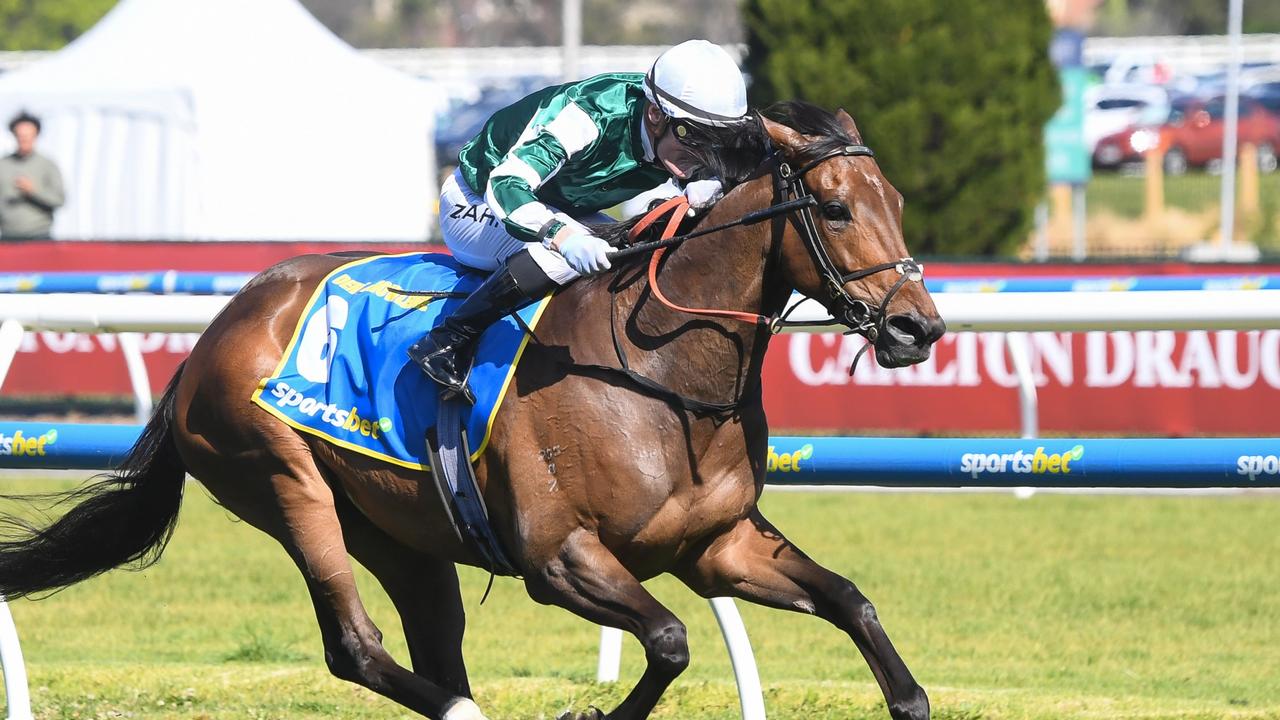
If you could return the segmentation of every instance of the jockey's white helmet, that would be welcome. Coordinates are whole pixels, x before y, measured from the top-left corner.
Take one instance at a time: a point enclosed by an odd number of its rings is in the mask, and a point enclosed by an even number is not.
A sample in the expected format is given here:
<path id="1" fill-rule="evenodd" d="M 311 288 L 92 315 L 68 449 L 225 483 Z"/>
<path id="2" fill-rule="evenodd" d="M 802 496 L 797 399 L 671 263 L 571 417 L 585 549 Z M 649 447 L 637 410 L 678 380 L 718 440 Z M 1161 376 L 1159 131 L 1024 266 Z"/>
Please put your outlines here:
<path id="1" fill-rule="evenodd" d="M 746 88 L 742 74 L 732 57 L 721 47 L 705 40 L 689 40 L 667 50 L 658 57 L 645 79 L 644 88 L 646 97 L 670 117 L 681 118 L 708 125 L 721 126 L 742 120 L 747 112 Z"/>

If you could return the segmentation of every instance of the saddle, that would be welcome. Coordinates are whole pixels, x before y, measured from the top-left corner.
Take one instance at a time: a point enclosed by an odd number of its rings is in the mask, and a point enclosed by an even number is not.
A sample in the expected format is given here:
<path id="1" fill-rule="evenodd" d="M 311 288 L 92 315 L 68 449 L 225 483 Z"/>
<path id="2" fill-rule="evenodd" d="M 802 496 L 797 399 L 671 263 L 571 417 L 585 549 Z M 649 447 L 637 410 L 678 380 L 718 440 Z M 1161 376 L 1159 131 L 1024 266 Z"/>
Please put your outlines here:
<path id="1" fill-rule="evenodd" d="M 340 447 L 402 467 L 431 472 L 459 537 L 494 573 L 516 574 L 491 531 L 470 465 L 487 445 L 494 415 L 500 407 L 529 337 L 524 328 L 510 316 L 489 327 L 477 343 L 470 383 L 476 395 L 476 405 L 423 402 L 439 396 L 438 387 L 406 358 L 406 348 L 438 323 L 485 277 L 444 255 L 415 253 L 360 258 L 334 269 L 319 286 L 300 317 L 293 336 L 272 376 L 260 380 L 251 401 L 289 425 Z M 522 322 L 533 328 L 546 305 L 546 299 L 518 312 Z"/>

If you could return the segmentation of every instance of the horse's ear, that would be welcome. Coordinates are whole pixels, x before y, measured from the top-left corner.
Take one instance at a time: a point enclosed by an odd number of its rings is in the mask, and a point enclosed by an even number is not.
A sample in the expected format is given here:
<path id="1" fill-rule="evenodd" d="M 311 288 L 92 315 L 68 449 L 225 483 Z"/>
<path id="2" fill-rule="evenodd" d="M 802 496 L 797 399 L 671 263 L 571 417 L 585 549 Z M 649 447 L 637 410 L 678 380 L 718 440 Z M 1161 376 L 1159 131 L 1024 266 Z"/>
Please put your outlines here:
<path id="1" fill-rule="evenodd" d="M 842 107 L 835 112 L 836 118 L 840 125 L 850 134 L 851 138 L 860 143 L 862 142 L 861 134 L 852 118 Z"/>
<path id="2" fill-rule="evenodd" d="M 795 152 L 808 143 L 801 133 L 785 125 L 762 117 L 766 132 L 773 144 L 787 151 Z"/>

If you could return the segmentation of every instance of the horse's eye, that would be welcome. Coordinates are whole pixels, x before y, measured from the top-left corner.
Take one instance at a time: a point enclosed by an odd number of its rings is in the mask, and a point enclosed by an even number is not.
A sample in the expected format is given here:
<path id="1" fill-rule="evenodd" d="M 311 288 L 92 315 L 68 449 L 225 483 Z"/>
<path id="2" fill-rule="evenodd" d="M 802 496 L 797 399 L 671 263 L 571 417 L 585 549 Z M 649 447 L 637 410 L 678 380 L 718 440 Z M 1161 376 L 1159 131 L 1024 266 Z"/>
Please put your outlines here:
<path id="1" fill-rule="evenodd" d="M 846 221 L 852 218 L 848 209 L 843 203 L 836 201 L 830 201 L 823 205 L 823 214 L 826 219 L 832 221 Z"/>

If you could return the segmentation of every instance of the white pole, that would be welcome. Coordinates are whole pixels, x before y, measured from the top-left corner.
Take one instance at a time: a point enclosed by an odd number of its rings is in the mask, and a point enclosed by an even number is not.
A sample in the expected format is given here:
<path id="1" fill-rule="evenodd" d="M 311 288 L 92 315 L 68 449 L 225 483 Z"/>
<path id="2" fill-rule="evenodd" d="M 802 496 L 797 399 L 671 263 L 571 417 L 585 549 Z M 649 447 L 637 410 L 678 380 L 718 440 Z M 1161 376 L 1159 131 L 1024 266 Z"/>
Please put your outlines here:
<path id="1" fill-rule="evenodd" d="M 1 388 L 22 341 L 24 333 L 23 325 L 16 320 L 8 319 L 0 323 L 0 386 Z"/>
<path id="2" fill-rule="evenodd" d="M 30 699 L 26 672 L 16 628 L 8 604 L 0 597 L 0 664 L 3 668 L 6 699 L 8 707 L 7 720 L 32 720 L 33 716 L 30 705 Z"/>
<path id="3" fill-rule="evenodd" d="M 1030 360 L 1030 346 L 1029 337 L 1026 332 L 1009 332 L 1004 335 L 1007 352 L 1018 380 L 1021 424 L 1021 437 L 1025 439 L 1038 437 L 1038 398 L 1034 374 Z"/>
<path id="4" fill-rule="evenodd" d="M 1239 80 L 1241 60 L 1242 10 L 1243 0 L 1230 0 L 1228 24 L 1230 58 L 1228 62 L 1227 72 L 1222 159 L 1220 227 L 1221 231 L 1220 248 L 1220 259 L 1226 259 L 1233 241 L 1235 213 L 1235 176 L 1237 152 Z"/>
<path id="5" fill-rule="evenodd" d="M 743 720 L 764 720 L 766 716 L 758 670 L 744 624 L 732 598 L 716 597 L 709 600 L 722 633 L 730 658 L 737 686 Z"/>
<path id="6" fill-rule="evenodd" d="M 1038 397 L 1034 374 L 1030 359 L 1030 346 L 1029 335 L 1025 332 L 1009 332 L 1004 335 L 1006 349 L 1018 379 L 1021 426 L 1021 437 L 1027 439 L 1038 437 Z M 1019 499 L 1030 499 L 1035 493 L 1037 488 L 1026 486 L 1013 488 L 1013 494 Z"/>
<path id="7" fill-rule="evenodd" d="M 616 682 L 619 677 L 619 673 L 623 633 L 620 629 L 603 626 L 601 627 L 600 648 L 598 657 L 597 682 L 603 683 Z"/>
<path id="8" fill-rule="evenodd" d="M 724 596 L 708 600 L 722 633 L 730 658 L 738 691 L 743 720 L 765 720 L 766 716 L 758 670 L 744 624 L 733 600 Z M 617 682 L 619 675 L 622 638 L 622 630 L 602 626 L 597 671 L 597 682 Z"/>
<path id="9" fill-rule="evenodd" d="M 118 333 L 117 338 L 127 366 L 129 377 L 135 400 L 134 407 L 136 420 L 141 424 L 146 424 L 151 415 L 153 402 L 148 373 L 141 350 L 139 333 L 133 332 Z"/>
<path id="10" fill-rule="evenodd" d="M 579 59 L 582 36 L 582 0 L 563 0 L 562 13 L 562 81 L 567 82 L 580 79 Z"/>

